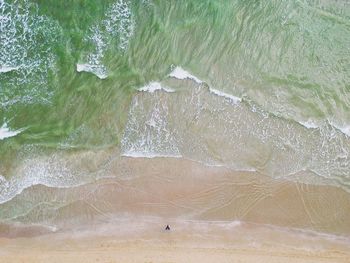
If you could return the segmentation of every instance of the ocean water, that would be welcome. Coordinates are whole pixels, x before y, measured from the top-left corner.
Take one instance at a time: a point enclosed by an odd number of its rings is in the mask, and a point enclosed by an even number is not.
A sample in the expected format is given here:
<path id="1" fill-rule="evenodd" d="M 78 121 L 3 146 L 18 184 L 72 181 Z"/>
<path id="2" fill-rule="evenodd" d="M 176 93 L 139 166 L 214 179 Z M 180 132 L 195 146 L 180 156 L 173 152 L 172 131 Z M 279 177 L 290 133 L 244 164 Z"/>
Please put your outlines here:
<path id="1" fill-rule="evenodd" d="M 36 185 L 63 188 L 80 186 L 104 177 L 104 169 L 111 160 L 126 157 L 157 157 L 182 158 L 195 161 L 208 166 L 219 166 L 238 171 L 257 172 L 265 176 L 311 184 L 336 186 L 350 193 L 350 2 L 346 0 L 285 0 L 281 1 L 199 0 L 158 1 L 154 0 L 85 0 L 60 1 L 47 0 L 0 0 L 0 204 L 0 214 L 9 213 L 13 219 L 23 210 L 9 211 L 7 207 L 23 190 Z"/>

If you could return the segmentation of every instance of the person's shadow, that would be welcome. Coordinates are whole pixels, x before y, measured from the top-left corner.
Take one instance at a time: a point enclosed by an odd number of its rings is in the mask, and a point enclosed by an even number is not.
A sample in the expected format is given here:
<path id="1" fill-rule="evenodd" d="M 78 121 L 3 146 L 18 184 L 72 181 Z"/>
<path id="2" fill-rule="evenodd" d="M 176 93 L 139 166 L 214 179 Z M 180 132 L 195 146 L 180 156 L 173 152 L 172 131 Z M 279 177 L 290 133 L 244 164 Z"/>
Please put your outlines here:
<path id="1" fill-rule="evenodd" d="M 168 225 L 166 225 L 165 229 L 166 231 L 170 231 L 170 226 Z"/>

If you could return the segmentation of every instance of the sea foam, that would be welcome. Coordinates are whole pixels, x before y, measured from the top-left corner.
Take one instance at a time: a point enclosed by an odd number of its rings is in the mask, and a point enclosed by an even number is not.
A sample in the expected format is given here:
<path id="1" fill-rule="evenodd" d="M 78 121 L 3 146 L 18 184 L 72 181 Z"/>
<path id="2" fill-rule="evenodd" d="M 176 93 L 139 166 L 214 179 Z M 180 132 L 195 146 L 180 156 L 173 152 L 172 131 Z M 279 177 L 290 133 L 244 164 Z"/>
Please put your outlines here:
<path id="1" fill-rule="evenodd" d="M 76 70 L 79 72 L 86 72 L 91 73 L 95 75 L 99 78 L 102 79 L 106 79 L 108 76 L 107 71 L 104 66 L 87 64 L 77 64 L 76 66 Z"/>
<path id="2" fill-rule="evenodd" d="M 236 104 L 242 101 L 242 99 L 238 97 L 232 95 L 215 89 L 211 88 L 209 88 L 210 93 L 214 94 L 218 96 L 223 97 L 226 99 L 228 99 L 235 104 Z"/>
<path id="3" fill-rule="evenodd" d="M 97 76 L 98 78 L 103 79 L 107 78 L 108 74 L 106 66 L 103 63 L 106 51 L 113 41 L 117 45 L 119 50 L 123 52 L 126 50 L 129 44 L 129 40 L 134 32 L 134 19 L 128 2 L 123 0 L 118 0 L 108 8 L 108 10 L 105 14 L 105 18 L 100 22 L 94 25 L 89 28 L 89 33 L 85 38 L 86 42 L 93 46 L 93 50 L 87 56 L 84 60 L 87 63 L 77 64 L 77 71 L 79 72 L 83 71 L 91 73 Z"/>
<path id="4" fill-rule="evenodd" d="M 169 77 L 172 77 L 181 80 L 190 79 L 194 81 L 199 84 L 201 84 L 205 82 L 190 73 L 182 68 L 178 66 L 169 74 Z M 211 93 L 218 96 L 223 97 L 229 100 L 235 104 L 236 104 L 242 101 L 242 99 L 233 95 L 229 94 L 213 88 L 209 86 L 209 89 L 210 93 Z"/>
<path id="5" fill-rule="evenodd" d="M 10 72 L 16 70 L 20 69 L 18 68 L 20 67 L 12 67 L 8 66 L 4 65 L 6 66 L 0 66 L 0 73 L 5 73 Z"/>
<path id="6" fill-rule="evenodd" d="M 195 81 L 195 82 L 199 84 L 203 83 L 203 81 L 191 74 L 187 71 L 180 67 L 176 67 L 169 75 L 169 77 L 171 77 L 182 80 L 187 79 L 191 79 Z"/>
<path id="7" fill-rule="evenodd" d="M 345 124 L 344 126 L 344 124 L 342 125 L 337 124 L 332 121 L 328 121 L 331 126 L 332 126 L 347 136 L 349 136 L 350 138 L 350 125 Z"/>
<path id="8" fill-rule="evenodd" d="M 339 125 L 328 119 L 320 124 L 319 124 L 314 120 L 309 119 L 306 121 L 296 121 L 303 126 L 308 129 L 321 129 L 325 127 L 327 125 L 329 125 L 338 131 L 347 136 L 350 137 L 350 125 L 344 124 L 346 125 Z"/>
<path id="9" fill-rule="evenodd" d="M 18 1 L 8 1 L 0 0 L 0 64 L 1 87 L 0 90 L 0 107 L 8 107 L 14 104 L 32 104 L 36 103 L 45 104 L 49 104 L 56 87 L 55 78 L 51 79 L 48 76 L 56 70 L 56 55 L 53 51 L 52 47 L 56 45 L 61 38 L 61 31 L 58 22 L 46 16 L 40 15 L 38 9 L 37 5 L 28 0 Z M 16 71 L 15 75 L 7 78 L 6 73 Z"/>
<path id="10" fill-rule="evenodd" d="M 305 122 L 301 121 L 298 121 L 301 125 L 309 129 L 316 129 L 321 128 L 328 124 L 329 125 L 332 127 L 345 135 L 350 137 L 350 125 L 345 124 L 341 125 L 338 124 L 333 121 L 328 119 L 321 124 L 317 124 L 316 121 L 310 119 Z"/>
<path id="11" fill-rule="evenodd" d="M 14 130 L 10 130 L 9 126 L 8 128 L 6 121 L 2 126 L 1 128 L 0 126 L 0 140 L 3 140 L 10 137 L 14 137 L 15 136 L 23 131 L 23 129 L 12 131 Z"/>
<path id="12" fill-rule="evenodd" d="M 155 158 L 182 158 L 182 155 L 178 154 L 165 154 L 154 152 L 155 153 L 149 152 L 139 152 L 133 151 L 135 152 L 128 152 L 122 153 L 122 156 L 126 157 L 137 158 L 150 158 L 148 159 Z"/>
<path id="13" fill-rule="evenodd" d="M 138 91 L 148 92 L 152 93 L 158 90 L 163 90 L 167 92 L 175 92 L 175 90 L 171 88 L 164 86 L 160 85 L 162 84 L 158 82 L 150 82 L 150 83 L 138 89 Z"/>
<path id="14" fill-rule="evenodd" d="M 309 129 L 314 129 L 319 128 L 319 125 L 316 124 L 315 121 L 308 119 L 310 120 L 304 121 L 306 122 L 302 121 L 298 121 L 301 125 Z"/>

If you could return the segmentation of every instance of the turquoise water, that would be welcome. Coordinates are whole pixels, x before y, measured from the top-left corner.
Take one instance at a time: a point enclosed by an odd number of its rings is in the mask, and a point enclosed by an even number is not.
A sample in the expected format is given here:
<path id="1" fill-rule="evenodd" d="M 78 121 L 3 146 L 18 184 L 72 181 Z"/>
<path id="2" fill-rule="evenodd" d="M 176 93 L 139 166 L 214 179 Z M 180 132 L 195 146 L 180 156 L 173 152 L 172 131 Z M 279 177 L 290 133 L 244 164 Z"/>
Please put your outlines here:
<path id="1" fill-rule="evenodd" d="M 12 198 L 22 189 L 35 184 L 66 187 L 92 181 L 96 173 L 81 169 L 83 156 L 66 162 L 67 156 L 85 151 L 117 149 L 119 155 L 155 157 L 160 156 L 183 157 L 210 165 L 222 165 L 238 170 L 258 171 L 269 176 L 294 179 L 299 172 L 307 171 L 310 175 L 297 179 L 305 182 L 334 185 L 350 189 L 350 54 L 350 4 L 347 0 L 332 1 L 290 0 L 278 1 L 178 0 L 174 1 L 74 0 L 68 1 L 40 0 L 0 1 L 0 128 L 0 201 L 4 202 Z M 152 93 L 138 90 L 150 91 L 150 86 L 163 89 Z"/>

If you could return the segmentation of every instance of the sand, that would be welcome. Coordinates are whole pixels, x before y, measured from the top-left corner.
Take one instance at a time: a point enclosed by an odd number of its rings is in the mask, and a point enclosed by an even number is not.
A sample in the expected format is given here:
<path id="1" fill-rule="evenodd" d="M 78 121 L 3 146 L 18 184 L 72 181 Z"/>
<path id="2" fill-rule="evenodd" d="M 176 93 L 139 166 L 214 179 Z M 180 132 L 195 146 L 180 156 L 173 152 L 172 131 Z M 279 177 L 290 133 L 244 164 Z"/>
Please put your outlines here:
<path id="1" fill-rule="evenodd" d="M 305 229 L 334 234 L 350 236 L 350 194 L 337 187 L 306 184 L 290 181 L 273 179 L 255 172 L 238 172 L 222 167 L 209 167 L 193 161 L 173 158 L 157 158 L 153 159 L 133 158 L 124 158 L 111 163 L 107 169 L 102 172 L 109 178 L 103 178 L 81 186 L 68 188 L 55 188 L 38 185 L 27 189 L 6 204 L 2 204 L 0 213 L 11 216 L 12 210 L 21 215 L 15 219 L 26 224 L 31 223 L 57 226 L 64 229 L 73 225 L 82 225 L 97 221 L 108 221 L 125 214 L 131 214 L 135 216 L 155 216 L 163 218 L 180 218 L 189 220 L 228 221 L 240 220 L 247 222 Z M 0 236 L 11 235 L 11 231 L 1 231 Z"/>
<path id="2" fill-rule="evenodd" d="M 310 234 L 290 232 L 265 226 L 252 225 L 236 222 L 235 224 L 219 223 L 188 222 L 184 224 L 179 221 L 171 221 L 172 231 L 163 230 L 159 221 L 150 218 L 143 220 L 143 224 L 135 224 L 131 222 L 118 223 L 119 227 L 109 225 L 95 226 L 93 231 L 82 231 L 67 233 L 59 233 L 32 238 L 0 239 L 0 256 L 1 262 L 23 262 L 30 263 L 51 262 L 83 263 L 96 262 L 121 262 L 125 263 L 138 262 L 254 262 L 350 262 L 350 244 L 342 240 L 337 240 Z M 120 226 L 123 230 L 118 232 Z"/>
<path id="3" fill-rule="evenodd" d="M 117 160 L 113 160 L 104 172 L 107 178 L 102 178 L 85 185 L 69 188 L 52 188 L 40 185 L 27 189 L 8 203 L 1 206 L 3 212 L 23 209 L 23 214 L 17 218 L 17 224 L 0 224 L 0 262 L 175 262 L 350 262 L 350 194 L 337 187 L 307 184 L 290 181 L 274 179 L 255 172 L 239 172 L 220 167 L 209 167 L 189 160 L 166 158 L 145 159 L 122 158 Z M 165 224 L 170 224 L 171 232 L 164 230 Z M 43 203 L 39 206 L 30 206 L 39 202 Z M 52 203 L 58 207 L 52 210 Z"/>
<path id="4" fill-rule="evenodd" d="M 87 248 L 86 250 L 48 251 L 43 250 L 19 251 L 15 254 L 2 256 L 2 262 L 14 262 L 39 263 L 44 262 L 59 263 L 63 262 L 72 263 L 109 262 L 107 263 L 118 262 L 128 263 L 135 262 L 193 262 L 223 262 L 255 262 L 277 263 L 286 262 L 300 263 L 323 262 L 327 263 L 338 262 L 349 262 L 349 254 L 345 254 L 336 252 L 330 252 L 314 255 L 306 253 L 285 250 L 279 251 L 268 249 L 261 249 L 257 250 L 247 249 L 228 249 L 202 248 L 192 249 L 183 247 L 165 246 L 148 246 L 136 243 L 122 246 L 111 246 L 106 248 L 106 245 L 101 241 L 102 248 Z"/>

